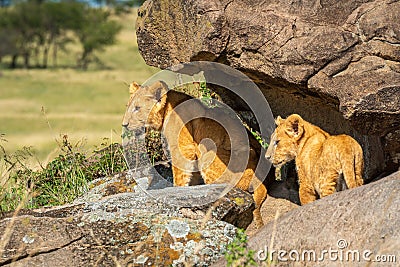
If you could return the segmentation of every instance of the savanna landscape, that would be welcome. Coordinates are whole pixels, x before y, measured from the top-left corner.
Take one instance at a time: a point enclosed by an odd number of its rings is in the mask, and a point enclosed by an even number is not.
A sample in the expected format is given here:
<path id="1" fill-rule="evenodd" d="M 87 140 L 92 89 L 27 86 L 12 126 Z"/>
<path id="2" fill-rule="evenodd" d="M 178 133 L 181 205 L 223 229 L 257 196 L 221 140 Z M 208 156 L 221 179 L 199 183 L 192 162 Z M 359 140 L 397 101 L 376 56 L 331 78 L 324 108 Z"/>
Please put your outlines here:
<path id="1" fill-rule="evenodd" d="M 78 3 L 78 8 L 88 9 L 104 19 L 104 24 L 110 23 L 112 30 L 105 38 L 87 35 L 89 40 L 85 44 L 79 39 L 85 37 L 85 30 L 76 33 L 68 28 L 62 32 L 58 46 L 50 43 L 45 62 L 44 49 L 40 46 L 38 52 L 31 52 L 29 65 L 25 66 L 24 57 L 20 55 L 16 60 L 6 53 L 14 49 L 7 49 L 7 21 L 3 18 L 2 36 L 4 40 L 0 68 L 0 143 L 1 211 L 14 210 L 19 204 L 23 207 L 35 207 L 61 204 L 70 201 L 85 190 L 87 182 L 93 179 L 94 168 L 89 172 L 82 170 L 84 163 L 96 151 L 121 142 L 121 123 L 129 95 L 128 86 L 131 81 L 143 82 L 158 70 L 145 64 L 138 51 L 134 29 L 137 15 L 137 7 L 125 7 L 120 13 L 116 7 L 95 8 Z M 110 169 L 103 174 L 126 168 L 121 150 L 113 149 L 110 153 Z M 26 8 L 22 2 L 22 6 L 3 8 L 2 13 Z M 24 203 L 35 194 L 45 196 L 42 200 Z M 82 56 L 93 47 L 95 47 L 88 55 L 86 65 L 82 65 Z M 22 19 L 20 28 L 34 29 Z M 27 1 L 26 5 L 33 4 L 34 8 L 42 7 L 47 4 L 38 5 Z M 114 158 L 114 153 L 118 153 L 118 168 Z M 38 42 L 34 38 L 30 45 L 34 46 Z M 103 46 L 95 44 L 102 41 L 107 44 Z M 72 161 L 63 164 L 64 157 Z M 22 39 L 22 44 L 16 48 L 22 47 L 27 40 Z M 50 1 L 48 8 L 54 7 Z M 105 169 L 100 164 L 97 169 Z M 69 19 L 63 15 L 61 19 Z M 94 31 L 88 27 L 87 31 Z M 89 37 L 96 41 L 91 42 Z"/>
<path id="2" fill-rule="evenodd" d="M 50 59 L 48 69 L 34 68 L 26 69 L 22 68 L 14 69 L 7 69 L 10 59 L 6 57 L 2 58 L 0 74 L 0 117 L 1 133 L 4 134 L 2 144 L 7 151 L 11 153 L 24 147 L 31 147 L 32 151 L 42 164 L 57 156 L 60 141 L 63 135 L 67 135 L 72 144 L 78 144 L 89 151 L 103 142 L 102 138 L 107 138 L 112 142 L 120 142 L 122 116 L 125 111 L 128 96 L 128 84 L 132 81 L 143 82 L 158 70 L 146 65 L 139 53 L 136 42 L 135 27 L 136 9 L 131 9 L 128 14 L 113 15 L 112 19 L 118 22 L 122 27 L 116 38 L 116 43 L 95 54 L 103 64 L 90 64 L 88 70 L 82 70 L 76 67 L 76 63 L 80 48 L 76 42 L 67 45 L 66 51 L 59 51 L 57 67 L 53 67 Z"/>

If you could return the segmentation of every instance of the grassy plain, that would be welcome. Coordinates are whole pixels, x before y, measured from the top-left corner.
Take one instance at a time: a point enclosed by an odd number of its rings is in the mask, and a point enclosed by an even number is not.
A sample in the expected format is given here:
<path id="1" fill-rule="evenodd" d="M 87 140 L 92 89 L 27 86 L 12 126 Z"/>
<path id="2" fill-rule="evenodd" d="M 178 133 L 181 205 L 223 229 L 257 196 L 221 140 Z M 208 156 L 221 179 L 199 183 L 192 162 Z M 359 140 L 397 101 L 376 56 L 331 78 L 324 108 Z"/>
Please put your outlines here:
<path id="1" fill-rule="evenodd" d="M 0 70 L 0 134 L 4 134 L 7 141 L 1 143 L 10 153 L 29 145 L 35 153 L 40 162 L 44 163 L 58 155 L 59 149 L 58 143 L 65 134 L 73 144 L 83 144 L 86 151 L 91 151 L 107 137 L 114 142 L 120 142 L 121 122 L 128 96 L 127 83 L 132 81 L 143 82 L 158 70 L 145 64 L 138 51 L 134 28 L 136 16 L 136 10 L 131 13 L 114 18 L 123 25 L 116 44 L 97 54 L 100 60 L 104 63 L 103 67 L 92 64 L 86 72 L 75 68 L 79 52 L 79 44 L 71 44 L 67 52 L 59 52 L 58 67 L 54 68 L 50 59 L 49 69 L 23 69 L 9 70 L 2 66 Z M 3 64 L 7 64 L 8 58 L 3 58 Z"/>

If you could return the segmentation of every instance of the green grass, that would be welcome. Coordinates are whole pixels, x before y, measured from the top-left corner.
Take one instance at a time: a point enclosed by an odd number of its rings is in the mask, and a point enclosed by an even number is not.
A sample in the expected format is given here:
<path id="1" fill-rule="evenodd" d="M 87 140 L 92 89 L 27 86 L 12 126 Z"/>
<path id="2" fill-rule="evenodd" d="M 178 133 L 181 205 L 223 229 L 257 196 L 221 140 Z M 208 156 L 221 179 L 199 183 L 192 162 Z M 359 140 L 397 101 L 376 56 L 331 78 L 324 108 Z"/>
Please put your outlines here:
<path id="1" fill-rule="evenodd" d="M 70 44 L 68 53 L 59 52 L 58 63 L 59 68 L 54 68 L 50 58 L 49 69 L 25 69 L 8 70 L 3 66 L 0 70 L 0 133 L 4 133 L 7 140 L 3 145 L 7 152 L 11 153 L 26 146 L 33 147 L 33 150 L 40 161 L 48 161 L 57 155 L 58 145 L 55 139 L 60 140 L 61 135 L 68 135 L 72 143 L 84 140 L 89 151 L 105 137 L 109 138 L 116 142 L 120 142 L 121 122 L 129 95 L 126 84 L 132 81 L 143 82 L 158 70 L 145 64 L 138 51 L 134 29 L 136 12 L 116 18 L 124 27 L 118 36 L 118 41 L 116 45 L 109 47 L 103 52 L 96 54 L 105 66 L 90 65 L 88 71 L 84 71 L 74 68 L 79 52 L 79 47 L 76 43 Z M 8 58 L 3 58 L 3 64 L 7 64 Z"/>
<path id="2" fill-rule="evenodd" d="M 10 70 L 5 67 L 10 59 L 4 58 L 0 70 L 0 211 L 7 211 L 22 208 L 34 208 L 46 205 L 58 205 L 70 202 L 87 188 L 87 182 L 126 169 L 121 149 L 107 149 L 96 152 L 99 148 L 104 148 L 109 144 L 120 143 L 121 123 L 129 95 L 127 84 L 132 81 L 143 82 L 158 70 L 145 65 L 138 51 L 134 30 L 135 11 L 130 14 L 116 18 L 124 27 L 118 37 L 118 43 L 97 54 L 104 65 L 90 65 L 88 71 L 78 70 L 75 66 L 79 51 L 77 44 L 71 44 L 68 53 L 59 53 L 58 68 L 53 67 L 50 60 L 48 69 L 22 69 Z M 108 138 L 105 144 L 103 138 Z"/>
<path id="3" fill-rule="evenodd" d="M 254 258 L 256 251 L 252 250 L 248 248 L 248 238 L 244 229 L 238 229 L 236 236 L 227 246 L 225 254 L 225 258 L 227 262 L 227 266 L 232 267 L 237 267 L 258 266 Z"/>
<path id="4" fill-rule="evenodd" d="M 19 150 L 11 154 L 6 153 L 0 142 L 0 213 L 15 210 L 19 208 L 38 208 L 44 206 L 63 205 L 61 204 L 70 203 L 78 196 L 88 190 L 88 182 L 95 179 L 112 175 L 128 169 L 124 159 L 121 145 L 116 143 L 110 145 L 110 140 L 103 140 L 96 150 L 82 153 L 80 144 L 76 145 L 71 144 L 68 138 L 64 136 L 59 146 L 61 153 L 44 166 L 42 165 L 37 169 L 33 169 L 25 163 L 34 157 L 29 149 Z M 0 140 L 4 140 L 0 135 Z"/>

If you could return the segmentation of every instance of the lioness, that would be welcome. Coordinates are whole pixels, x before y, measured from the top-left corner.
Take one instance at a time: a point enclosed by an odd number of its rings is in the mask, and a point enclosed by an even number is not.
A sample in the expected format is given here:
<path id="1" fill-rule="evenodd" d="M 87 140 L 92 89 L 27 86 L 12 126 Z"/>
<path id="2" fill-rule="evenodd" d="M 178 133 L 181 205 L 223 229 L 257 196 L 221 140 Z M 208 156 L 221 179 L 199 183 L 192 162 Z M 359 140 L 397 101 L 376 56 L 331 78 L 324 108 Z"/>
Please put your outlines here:
<path id="1" fill-rule="evenodd" d="M 239 127 L 244 127 L 237 124 L 219 108 L 208 108 L 199 100 L 177 91 L 169 90 L 165 83 L 159 81 L 149 86 L 141 86 L 135 82 L 130 85 L 130 96 L 123 122 L 123 127 L 127 130 L 133 132 L 145 125 L 146 131 L 150 129 L 160 131 L 164 128 L 163 132 L 168 144 L 171 156 L 174 182 L 174 186 L 185 186 L 197 184 L 198 176 L 207 184 L 231 182 L 229 177 L 233 176 L 239 172 L 238 181 L 235 186 L 249 192 L 250 183 L 260 185 L 252 192 L 256 207 L 253 213 L 257 227 L 262 227 L 263 223 L 260 212 L 260 208 L 267 195 L 266 187 L 262 183 L 263 179 L 255 174 L 256 167 L 259 159 L 260 151 L 252 147 L 246 148 L 242 145 L 231 147 L 231 140 L 239 140 Z M 242 170 L 234 170 L 235 166 L 227 168 L 232 154 L 246 151 L 242 158 L 242 162 L 248 157 L 243 166 Z M 211 118 L 217 118 L 230 128 L 228 136 L 227 130 Z M 190 103 L 183 107 L 184 112 L 177 112 L 186 103 Z M 225 179 L 220 179 L 225 172 Z M 245 132 L 246 142 L 248 137 Z M 139 131 L 141 135 L 144 131 Z"/>
<path id="2" fill-rule="evenodd" d="M 271 141 L 267 151 L 265 157 L 272 162 L 275 167 L 279 168 L 286 163 L 294 159 L 295 161 L 299 179 L 299 194 L 300 200 L 303 205 L 313 201 L 319 197 L 323 197 L 332 194 L 336 191 L 344 189 L 341 177 L 343 175 L 346 184 L 348 188 L 353 188 L 363 184 L 362 174 L 363 168 L 363 152 L 361 146 L 351 137 L 347 135 L 342 135 L 332 136 L 318 127 L 306 121 L 296 114 L 293 114 L 285 119 L 278 117 L 275 121 L 277 127 L 271 137 Z"/>

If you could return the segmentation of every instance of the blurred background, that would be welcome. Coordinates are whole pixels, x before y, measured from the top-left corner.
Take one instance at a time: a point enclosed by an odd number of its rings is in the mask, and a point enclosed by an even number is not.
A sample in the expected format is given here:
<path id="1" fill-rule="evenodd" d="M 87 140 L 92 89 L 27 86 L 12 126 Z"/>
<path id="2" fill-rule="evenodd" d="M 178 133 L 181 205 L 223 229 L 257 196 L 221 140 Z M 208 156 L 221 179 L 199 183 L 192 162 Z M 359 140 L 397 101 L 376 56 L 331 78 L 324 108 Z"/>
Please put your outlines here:
<path id="1" fill-rule="evenodd" d="M 59 154 L 60 146 L 66 137 L 73 146 L 84 150 L 91 151 L 102 143 L 120 142 L 121 122 L 129 95 L 127 84 L 132 81 L 143 82 L 158 70 L 145 64 L 138 51 L 135 33 L 135 23 L 138 7 L 143 1 L 46 1 L 35 0 L 21 1 L 0 0 L 0 144 L 9 154 L 28 146 L 39 163 L 45 164 Z"/>

